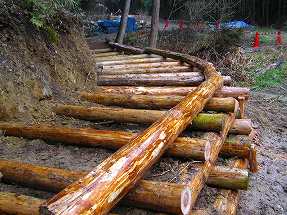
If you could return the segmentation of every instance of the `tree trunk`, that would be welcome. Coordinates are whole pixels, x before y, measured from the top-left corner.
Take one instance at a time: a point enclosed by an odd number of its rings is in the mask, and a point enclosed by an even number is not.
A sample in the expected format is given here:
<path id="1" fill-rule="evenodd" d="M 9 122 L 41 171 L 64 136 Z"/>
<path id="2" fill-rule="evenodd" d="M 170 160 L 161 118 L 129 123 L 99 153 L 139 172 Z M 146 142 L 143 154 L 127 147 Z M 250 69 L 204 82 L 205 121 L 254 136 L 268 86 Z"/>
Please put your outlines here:
<path id="1" fill-rule="evenodd" d="M 126 31 L 128 19 L 129 12 L 130 8 L 131 0 L 125 0 L 125 6 L 123 11 L 122 12 L 120 26 L 119 31 L 117 35 L 116 40 L 117 43 L 122 44 L 124 39 L 124 36 Z"/>
<path id="2" fill-rule="evenodd" d="M 135 133 L 120 131 L 99 130 L 88 128 L 75 128 L 51 127 L 40 125 L 27 127 L 22 125 L 12 124 L 0 124 L 0 128 L 6 136 L 11 136 L 22 137 L 32 139 L 41 139 L 49 141 L 55 141 L 75 145 L 91 147 L 102 147 L 116 150 L 127 144 L 136 135 Z M 207 140 L 202 136 L 198 135 L 198 138 L 182 137 L 178 137 L 173 144 L 168 147 L 166 154 L 170 156 L 198 160 L 204 160 L 204 153 Z M 256 164 L 256 157 L 251 157 L 253 150 L 252 145 L 248 143 L 240 144 L 240 141 L 236 138 L 230 138 L 225 142 L 219 156 L 226 157 L 233 157 L 246 158 L 252 163 Z"/>
<path id="3" fill-rule="evenodd" d="M 167 67 L 151 68 L 138 68 L 119 70 L 100 70 L 100 73 L 98 74 L 109 75 L 116 75 L 135 74 L 148 74 L 167 73 L 181 73 L 192 72 L 192 68 L 191 68 L 187 66 L 175 66 L 171 67 Z"/>
<path id="4" fill-rule="evenodd" d="M 165 116 L 166 111 L 152 110 L 130 109 L 109 107 L 89 107 L 66 105 L 58 105 L 54 110 L 57 114 L 80 119 L 84 120 L 101 121 L 107 120 L 111 120 L 115 122 L 138 123 L 151 124 Z M 208 114 L 202 113 L 195 117 L 190 127 L 190 128 L 194 130 L 213 131 L 221 131 L 225 117 L 225 114 Z M 251 120 L 246 119 L 236 119 L 230 133 L 233 134 L 249 135 L 252 130 Z"/>
<path id="5" fill-rule="evenodd" d="M 109 106 L 116 106 L 132 108 L 149 109 L 169 109 L 177 105 L 185 97 L 181 96 L 158 96 L 138 95 L 118 94 L 96 93 L 90 93 L 82 92 L 80 95 L 82 99 L 85 99 L 92 102 Z M 227 112 L 237 112 L 239 105 L 236 99 L 232 98 L 211 98 L 208 102 L 204 109 L 208 111 Z"/>
<path id="6" fill-rule="evenodd" d="M 66 188 L 67 186 L 81 178 L 87 174 L 87 172 L 81 171 L 72 171 L 61 169 L 39 166 L 13 161 L 0 160 L 0 170 L 3 171 L 3 182 L 10 184 L 16 184 L 29 187 L 31 188 L 43 190 L 51 192 L 58 192 Z M 129 206 L 150 209 L 163 212 L 175 212 L 180 210 L 179 201 L 181 193 L 185 186 L 184 184 L 178 184 L 145 180 L 141 180 L 120 203 Z M 242 189 L 246 190 L 248 187 L 249 177 L 248 171 L 239 169 L 219 166 L 216 166 L 211 172 L 210 176 L 207 181 L 207 185 L 214 187 L 214 185 L 219 186 L 219 188 L 236 189 Z M 201 165 L 195 165 L 190 168 L 195 170 L 201 167 Z"/>
<path id="7" fill-rule="evenodd" d="M 156 48 L 157 44 L 159 29 L 159 22 L 160 4 L 160 0 L 153 0 L 153 6 L 152 15 L 151 28 L 152 26 L 150 37 L 149 46 L 153 48 Z"/>
<path id="8" fill-rule="evenodd" d="M 182 132 L 192 121 L 202 109 L 218 88 L 222 87 L 223 83 L 223 78 L 216 72 L 215 68 L 204 61 L 202 67 L 207 80 L 198 87 L 196 91 L 187 95 L 178 105 L 169 111 L 161 118 L 144 131 L 131 140 L 130 142 L 104 161 L 95 169 L 87 175 L 71 185 L 41 206 L 40 214 L 57 214 L 60 210 L 62 214 L 79 214 L 83 213 L 98 214 L 107 214 L 130 190 L 142 177 L 147 170 L 157 161 L 168 147 Z"/>
<path id="9" fill-rule="evenodd" d="M 140 85 L 145 86 L 197 86 L 201 84 L 205 79 L 203 74 L 199 72 L 186 72 L 184 73 L 169 73 L 147 74 L 136 74 L 114 75 L 99 75 L 97 81 L 99 86 L 104 86 L 108 85 L 115 86 L 136 86 Z M 231 81 L 230 76 L 224 76 L 224 85 L 230 85 Z M 170 63 L 177 63 L 175 62 L 164 62 L 165 64 Z M 151 63 L 146 66 L 150 67 Z M 120 69 L 119 67 L 115 69 Z"/>
<path id="10" fill-rule="evenodd" d="M 210 142 L 209 147 L 206 147 L 205 161 L 203 166 L 197 173 L 192 176 L 191 182 L 186 185 L 186 189 L 182 190 L 181 201 L 181 210 L 184 215 L 188 215 L 191 214 L 193 206 L 194 206 L 196 201 L 208 178 L 214 166 L 216 161 L 230 129 L 235 119 L 234 113 L 230 113 L 224 122 L 224 126 L 220 133 L 221 134 L 211 133 L 208 135 L 208 139 Z"/>
<path id="11" fill-rule="evenodd" d="M 185 96 L 189 93 L 194 91 L 197 87 L 165 87 L 167 86 L 161 87 L 144 87 L 122 86 L 98 86 L 95 91 L 95 93 L 115 93 L 128 94 L 143 95 L 164 96 L 162 95 L 171 96 Z M 232 97 L 236 98 L 241 97 L 248 99 L 250 95 L 250 89 L 246 88 L 236 87 L 227 87 L 225 86 L 217 91 L 214 95 L 216 97 Z"/>

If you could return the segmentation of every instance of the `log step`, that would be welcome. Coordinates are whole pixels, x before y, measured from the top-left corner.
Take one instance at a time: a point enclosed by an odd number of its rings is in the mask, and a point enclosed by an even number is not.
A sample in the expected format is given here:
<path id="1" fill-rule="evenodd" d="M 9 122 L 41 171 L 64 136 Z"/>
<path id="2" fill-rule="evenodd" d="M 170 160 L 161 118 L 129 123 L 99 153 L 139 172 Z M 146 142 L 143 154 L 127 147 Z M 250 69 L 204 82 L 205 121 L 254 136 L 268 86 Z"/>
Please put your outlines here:
<path id="1" fill-rule="evenodd" d="M 95 58 L 103 57 L 116 56 L 121 54 L 118 52 L 104 52 L 106 53 L 101 53 L 93 54 L 94 59 Z"/>
<path id="2" fill-rule="evenodd" d="M 136 59 L 149 58 L 156 57 L 156 55 L 140 54 L 142 55 L 120 55 L 107 57 L 103 57 L 95 58 L 96 62 L 100 63 L 103 62 L 116 61 L 125 60 Z"/>
<path id="3" fill-rule="evenodd" d="M 134 133 L 122 131 L 99 130 L 88 128 L 76 128 L 54 127 L 42 125 L 26 126 L 20 124 L 6 123 L 0 125 L 0 131 L 3 131 L 3 135 L 21 137 L 32 139 L 41 139 L 49 141 L 55 141 L 73 145 L 92 147 L 102 147 L 116 150 L 127 144 L 136 134 Z M 178 137 L 172 145 L 166 150 L 166 155 L 176 157 L 197 160 L 204 160 L 204 154 L 207 141 L 203 135 L 197 138 L 183 137 Z M 239 138 L 228 138 L 221 150 L 220 155 L 222 157 L 236 157 L 245 159 L 248 159 L 251 167 L 257 166 L 256 155 L 253 153 L 254 149 L 251 144 L 248 143 L 240 144 Z"/>
<path id="4" fill-rule="evenodd" d="M 130 109 L 125 108 L 107 107 L 89 107 L 69 105 L 57 105 L 54 110 L 58 115 L 62 115 L 76 118 L 85 120 L 100 121 L 111 120 L 115 122 L 136 123 L 141 123 L 150 124 L 156 121 L 161 119 L 166 113 L 166 111 L 152 110 Z M 222 129 L 225 116 L 224 114 L 209 114 L 201 113 L 194 119 L 190 127 L 190 128 L 194 130 L 213 131 L 219 131 Z M 249 135 L 252 130 L 251 120 L 247 119 L 236 119 L 230 131 L 230 134 L 234 134 Z"/>
<path id="5" fill-rule="evenodd" d="M 50 192 L 58 192 L 87 174 L 87 172 L 81 171 L 72 171 L 48 167 L 38 166 L 26 163 L 6 160 L 0 160 L 0 170 L 3 174 L 3 182 L 11 184 L 16 184 Z M 156 211 L 167 212 L 171 213 L 180 210 L 180 204 L 178 204 L 178 199 L 180 199 L 181 192 L 185 186 L 184 184 L 179 184 L 146 180 L 141 180 L 136 187 L 131 190 L 123 200 L 121 203 L 125 205 L 156 210 Z M 234 168 L 219 166 L 213 167 L 213 169 L 207 182 L 209 186 L 231 189 L 247 189 L 249 180 L 248 171 Z M 190 168 L 193 171 L 201 167 L 201 164 L 192 164 Z"/>
<path id="6" fill-rule="evenodd" d="M 169 59 L 165 59 L 161 57 L 157 57 L 152 58 L 144 58 L 136 59 L 118 60 L 113 61 L 97 62 L 96 65 L 99 66 L 103 66 L 101 67 L 110 66 L 122 65 L 129 66 L 130 64 L 134 64 L 151 63 L 170 62 L 175 62 L 175 60 Z"/>
<path id="7" fill-rule="evenodd" d="M 92 54 L 98 54 L 102 53 L 113 52 L 113 49 L 109 48 L 104 48 L 106 49 L 97 49 L 91 50 Z"/>

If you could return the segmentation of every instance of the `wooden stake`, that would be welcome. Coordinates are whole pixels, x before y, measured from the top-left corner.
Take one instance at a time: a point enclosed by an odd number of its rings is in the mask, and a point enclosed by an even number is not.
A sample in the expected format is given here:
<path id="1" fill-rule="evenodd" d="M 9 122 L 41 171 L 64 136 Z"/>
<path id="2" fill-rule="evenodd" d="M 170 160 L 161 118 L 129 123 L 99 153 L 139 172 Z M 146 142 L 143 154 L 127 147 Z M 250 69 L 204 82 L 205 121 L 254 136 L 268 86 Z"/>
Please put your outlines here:
<path id="1" fill-rule="evenodd" d="M 102 121 L 107 120 L 111 120 L 117 122 L 140 123 L 150 124 L 156 121 L 161 119 L 166 113 L 166 111 L 152 110 L 131 109 L 110 107 L 89 107 L 66 105 L 58 105 L 54 110 L 57 114 L 80 119 L 87 120 Z M 219 131 L 222 129 L 225 116 L 224 114 L 208 114 L 202 113 L 196 116 L 191 125 L 190 128 L 194 130 L 213 131 Z M 252 130 L 251 120 L 247 119 L 236 119 L 230 133 L 233 134 L 249 135 Z"/>
<path id="2" fill-rule="evenodd" d="M 128 144 L 120 149 L 87 175 L 71 185 L 42 205 L 40 210 L 41 214 L 67 214 L 71 215 L 76 214 L 107 214 L 130 190 L 140 179 L 143 175 L 161 156 L 168 147 L 192 121 L 202 109 L 218 88 L 222 87 L 223 83 L 223 78 L 218 74 L 213 66 L 205 62 L 202 67 L 207 80 L 199 86 L 197 90 L 189 94 L 175 107 L 166 113 L 161 119 L 157 121 L 144 131 L 131 140 Z"/>

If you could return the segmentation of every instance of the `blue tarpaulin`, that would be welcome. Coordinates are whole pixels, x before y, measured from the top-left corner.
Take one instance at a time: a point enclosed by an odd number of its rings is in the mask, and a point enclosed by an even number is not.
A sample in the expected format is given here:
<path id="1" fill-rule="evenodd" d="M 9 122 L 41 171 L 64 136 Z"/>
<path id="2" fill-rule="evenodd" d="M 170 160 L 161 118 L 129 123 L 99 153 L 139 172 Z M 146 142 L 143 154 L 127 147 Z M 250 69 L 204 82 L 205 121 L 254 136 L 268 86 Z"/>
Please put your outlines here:
<path id="1" fill-rule="evenodd" d="M 97 21 L 98 26 L 99 26 L 101 31 L 108 34 L 112 33 L 116 33 L 119 31 L 120 23 L 120 18 L 118 18 L 111 20 L 105 19 Z M 126 32 L 136 32 L 137 30 L 137 25 L 135 17 L 131 16 L 128 17 Z"/>

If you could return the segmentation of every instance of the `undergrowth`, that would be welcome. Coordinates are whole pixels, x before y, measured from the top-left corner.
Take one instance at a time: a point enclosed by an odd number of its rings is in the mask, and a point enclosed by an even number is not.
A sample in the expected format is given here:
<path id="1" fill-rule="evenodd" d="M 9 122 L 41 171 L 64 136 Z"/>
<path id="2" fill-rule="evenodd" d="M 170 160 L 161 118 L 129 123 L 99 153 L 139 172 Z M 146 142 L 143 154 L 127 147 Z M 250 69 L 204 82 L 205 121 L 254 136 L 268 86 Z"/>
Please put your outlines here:
<path id="1" fill-rule="evenodd" d="M 255 89 L 259 89 L 258 90 L 270 87 L 278 86 L 284 82 L 284 81 L 287 77 L 287 63 L 284 63 L 281 67 L 276 69 L 272 69 L 267 71 L 263 74 L 259 75 L 255 77 Z"/>

